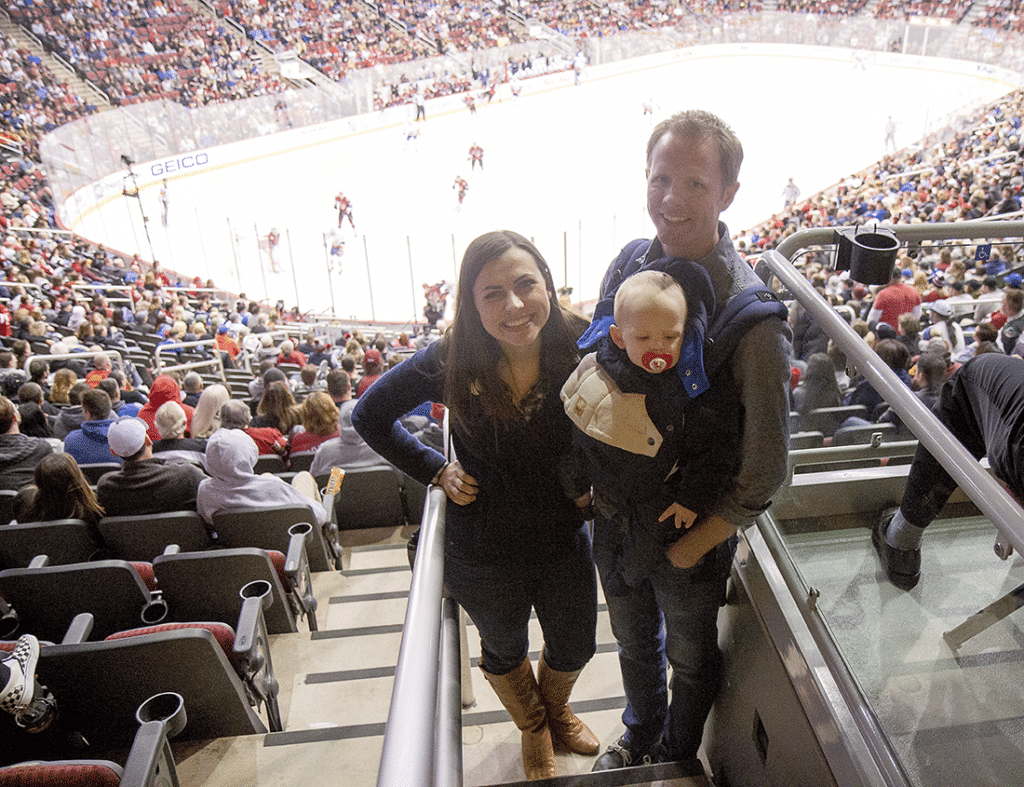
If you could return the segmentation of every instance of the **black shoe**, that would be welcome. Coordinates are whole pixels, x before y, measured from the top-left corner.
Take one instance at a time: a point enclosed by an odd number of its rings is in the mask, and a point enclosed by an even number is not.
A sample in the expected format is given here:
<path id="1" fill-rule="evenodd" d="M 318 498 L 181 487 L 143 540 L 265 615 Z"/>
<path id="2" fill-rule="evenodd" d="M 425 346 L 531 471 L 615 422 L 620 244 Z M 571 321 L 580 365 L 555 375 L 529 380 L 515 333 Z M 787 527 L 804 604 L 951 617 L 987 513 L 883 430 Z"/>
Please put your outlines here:
<path id="1" fill-rule="evenodd" d="M 598 757 L 592 768 L 592 772 L 624 768 L 626 767 L 652 764 L 655 760 L 653 756 L 657 749 L 658 741 L 648 749 L 641 752 L 627 748 L 625 737 L 619 739 L 608 747 L 606 751 Z"/>
<path id="2" fill-rule="evenodd" d="M 891 546 L 886 542 L 885 534 L 889 524 L 898 509 L 894 508 L 883 512 L 878 522 L 872 531 L 872 543 L 879 557 L 884 572 L 891 583 L 898 588 L 908 591 L 915 587 L 920 579 L 921 553 L 919 549 L 903 550 Z"/>

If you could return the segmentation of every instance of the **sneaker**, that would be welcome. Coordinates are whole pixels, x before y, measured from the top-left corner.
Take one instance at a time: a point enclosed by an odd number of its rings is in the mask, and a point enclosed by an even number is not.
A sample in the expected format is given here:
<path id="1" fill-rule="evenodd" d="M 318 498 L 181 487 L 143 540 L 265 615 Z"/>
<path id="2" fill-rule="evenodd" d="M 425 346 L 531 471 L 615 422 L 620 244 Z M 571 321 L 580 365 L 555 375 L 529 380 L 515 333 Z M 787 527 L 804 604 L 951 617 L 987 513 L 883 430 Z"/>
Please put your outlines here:
<path id="1" fill-rule="evenodd" d="M 39 658 L 39 643 L 35 636 L 27 634 L 19 638 L 14 649 L 4 662 L 10 671 L 10 677 L 5 688 L 0 691 L 0 710 L 14 714 L 22 710 L 32 703 L 34 695 L 36 666 Z"/>
<path id="2" fill-rule="evenodd" d="M 593 772 L 623 768 L 633 766 L 648 765 L 654 762 L 653 755 L 658 745 L 658 741 L 648 749 L 642 752 L 627 748 L 627 742 L 624 736 L 608 746 L 607 750 L 598 757 L 592 769 Z"/>
<path id="3" fill-rule="evenodd" d="M 872 532 L 872 543 L 879 557 L 884 572 L 891 583 L 898 588 L 908 591 L 915 587 L 920 579 L 921 553 L 919 549 L 903 550 L 891 546 L 886 542 L 885 534 L 889 524 L 898 509 L 892 508 L 884 511 Z"/>

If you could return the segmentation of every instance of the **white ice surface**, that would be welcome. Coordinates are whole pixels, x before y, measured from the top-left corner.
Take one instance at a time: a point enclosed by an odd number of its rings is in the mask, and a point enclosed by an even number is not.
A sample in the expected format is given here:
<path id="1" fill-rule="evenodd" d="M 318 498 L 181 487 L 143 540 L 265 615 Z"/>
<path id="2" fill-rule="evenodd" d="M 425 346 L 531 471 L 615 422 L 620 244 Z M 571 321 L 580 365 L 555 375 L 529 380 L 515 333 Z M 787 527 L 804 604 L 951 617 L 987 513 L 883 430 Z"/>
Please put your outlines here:
<path id="1" fill-rule="evenodd" d="M 403 322 L 417 320 L 423 305 L 422 284 L 445 279 L 455 284 L 457 262 L 471 238 L 491 229 L 509 228 L 533 238 L 550 263 L 557 284 L 572 285 L 574 301 L 595 298 L 601 275 L 618 249 L 632 238 L 651 235 L 645 209 L 644 150 L 653 122 L 686 107 L 711 109 L 734 127 L 746 150 L 738 196 L 723 218 L 733 233 L 750 228 L 782 207 L 782 188 L 792 176 L 805 197 L 874 162 L 884 154 L 884 130 L 888 115 L 897 120 L 897 146 L 909 145 L 959 109 L 1004 95 L 1013 85 L 981 74 L 953 74 L 918 57 L 913 68 L 832 58 L 730 54 L 699 57 L 678 65 L 639 68 L 621 75 L 604 77 L 589 69 L 581 86 L 564 85 L 483 106 L 475 116 L 463 108 L 429 113 L 418 140 L 407 145 L 403 128 L 406 109 L 387 115 L 378 130 L 354 131 L 342 120 L 323 142 L 296 143 L 288 134 L 262 137 L 259 153 L 235 165 L 197 174 L 181 173 L 169 182 L 169 226 L 161 226 L 156 180 L 141 189 L 154 254 L 168 269 L 212 279 L 218 286 L 309 310 L 334 310 L 337 316 Z M 116 249 L 150 256 L 138 202 L 118 198 L 72 222 L 72 229 Z M 337 229 L 333 198 L 340 189 L 352 200 L 357 231 L 345 226 L 340 232 L 346 243 L 341 268 L 328 275 L 323 234 Z M 274 272 L 257 239 L 274 227 L 281 233 Z M 476 141 L 485 149 L 485 170 L 469 170 L 468 149 Z M 458 174 L 471 183 L 463 206 L 459 210 L 453 183 Z M 651 96 L 658 106 L 654 117 L 642 115 L 642 101 Z"/>

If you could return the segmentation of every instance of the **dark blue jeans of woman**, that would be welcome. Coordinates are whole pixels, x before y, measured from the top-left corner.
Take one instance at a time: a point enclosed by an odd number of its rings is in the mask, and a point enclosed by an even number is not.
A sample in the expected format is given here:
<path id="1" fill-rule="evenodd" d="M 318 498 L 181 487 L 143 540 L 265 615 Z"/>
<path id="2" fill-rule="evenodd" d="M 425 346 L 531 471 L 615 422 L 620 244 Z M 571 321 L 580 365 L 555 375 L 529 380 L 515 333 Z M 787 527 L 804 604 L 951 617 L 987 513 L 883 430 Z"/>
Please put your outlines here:
<path id="1" fill-rule="evenodd" d="M 558 671 L 574 671 L 582 669 L 596 651 L 596 578 L 588 532 L 581 528 L 565 558 L 557 564 L 498 566 L 481 566 L 446 557 L 445 584 L 449 593 L 463 608 L 476 626 L 481 638 L 481 667 L 490 674 L 504 675 L 522 664 L 529 652 L 528 629 L 531 611 L 535 609 L 544 637 L 544 659 L 551 668 Z"/>

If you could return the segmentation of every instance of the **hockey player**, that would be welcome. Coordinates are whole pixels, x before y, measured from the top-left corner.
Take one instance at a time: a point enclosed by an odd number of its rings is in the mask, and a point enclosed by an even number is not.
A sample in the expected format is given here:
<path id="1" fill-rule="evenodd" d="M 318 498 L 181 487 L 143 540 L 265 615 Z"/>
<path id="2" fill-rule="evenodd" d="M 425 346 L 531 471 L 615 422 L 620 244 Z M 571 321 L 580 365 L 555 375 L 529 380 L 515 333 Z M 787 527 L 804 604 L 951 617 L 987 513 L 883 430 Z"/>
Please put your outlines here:
<path id="1" fill-rule="evenodd" d="M 482 171 L 483 167 L 483 148 L 477 143 L 475 141 L 469 150 L 469 159 L 471 162 L 471 171 L 475 169 L 475 168 L 478 163 Z"/>
<path id="2" fill-rule="evenodd" d="M 458 191 L 458 203 L 460 207 L 468 190 L 469 183 L 460 176 L 457 176 L 453 185 Z"/>
<path id="3" fill-rule="evenodd" d="M 353 216 L 351 202 L 342 192 L 339 192 L 335 199 L 335 207 L 338 211 L 338 227 L 341 228 L 344 219 L 347 217 L 353 230 L 355 229 Z"/>

